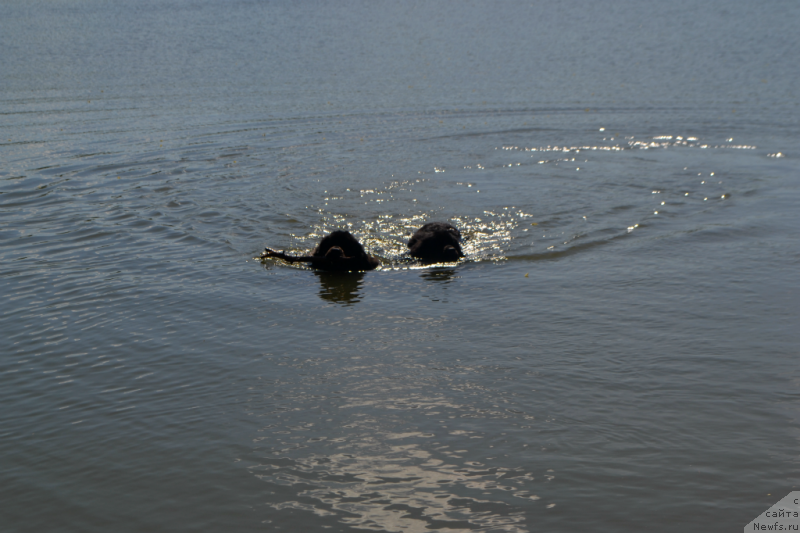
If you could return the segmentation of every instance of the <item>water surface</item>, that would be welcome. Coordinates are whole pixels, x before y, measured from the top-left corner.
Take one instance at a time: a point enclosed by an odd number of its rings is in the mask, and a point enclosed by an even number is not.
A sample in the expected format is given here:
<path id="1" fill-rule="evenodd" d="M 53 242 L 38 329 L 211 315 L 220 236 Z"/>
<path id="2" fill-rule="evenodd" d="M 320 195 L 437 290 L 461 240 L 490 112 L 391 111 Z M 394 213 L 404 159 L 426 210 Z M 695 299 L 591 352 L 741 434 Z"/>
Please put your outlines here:
<path id="1" fill-rule="evenodd" d="M 12 2 L 0 6 L 0 259 L 1 295 L 0 524 L 4 531 L 297 531 L 573 531 L 728 531 L 741 527 L 798 485 L 798 147 L 797 5 L 670 2 L 664 5 L 583 3 L 289 3 L 209 2 L 74 3 Z M 378 271 L 336 276 L 254 259 L 265 246 L 301 253 L 335 228 L 349 228 L 383 263 Z M 461 227 L 468 257 L 459 264 L 420 268 L 403 253 L 413 229 L 438 219 Z"/>

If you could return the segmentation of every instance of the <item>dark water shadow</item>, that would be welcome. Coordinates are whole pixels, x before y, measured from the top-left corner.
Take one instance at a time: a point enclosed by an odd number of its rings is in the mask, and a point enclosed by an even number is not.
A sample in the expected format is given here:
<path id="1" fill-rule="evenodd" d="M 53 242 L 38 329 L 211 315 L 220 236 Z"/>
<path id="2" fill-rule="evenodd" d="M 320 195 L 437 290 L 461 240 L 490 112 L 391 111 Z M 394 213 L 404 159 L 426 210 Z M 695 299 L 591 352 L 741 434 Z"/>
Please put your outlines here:
<path id="1" fill-rule="evenodd" d="M 365 274 L 364 272 L 352 272 L 342 273 L 314 271 L 320 282 L 320 289 L 319 296 L 323 300 L 343 305 L 349 306 L 361 301 L 361 296 L 360 291 L 362 287 Z"/>
<path id="2" fill-rule="evenodd" d="M 424 270 L 421 275 L 422 279 L 429 281 L 448 283 L 458 278 L 455 276 L 456 270 L 455 268 L 432 268 L 434 269 Z"/>

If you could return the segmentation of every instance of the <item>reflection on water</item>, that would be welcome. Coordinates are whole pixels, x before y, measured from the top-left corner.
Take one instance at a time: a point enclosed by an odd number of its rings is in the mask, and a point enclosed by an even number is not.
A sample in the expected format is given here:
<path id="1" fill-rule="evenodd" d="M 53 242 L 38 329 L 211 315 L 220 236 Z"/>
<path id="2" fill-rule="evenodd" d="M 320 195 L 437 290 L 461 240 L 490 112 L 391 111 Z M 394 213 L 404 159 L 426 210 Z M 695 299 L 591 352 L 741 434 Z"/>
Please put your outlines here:
<path id="1" fill-rule="evenodd" d="M 342 273 L 315 271 L 320 283 L 320 288 L 319 295 L 321 299 L 331 302 L 348 306 L 361 301 L 360 292 L 365 274 L 364 272 L 354 272 Z"/>
<path id="2" fill-rule="evenodd" d="M 527 531 L 531 514 L 546 512 L 556 506 L 548 496 L 553 471 L 540 465 L 530 464 L 525 451 L 515 451 L 515 458 L 526 466 L 514 467 L 496 460 L 498 453 L 493 447 L 504 441 L 493 439 L 491 425 L 504 419 L 506 428 L 516 425 L 509 416 L 529 426 L 534 416 L 493 409 L 473 414 L 489 432 L 464 428 L 455 418 L 471 407 L 447 394 L 407 394 L 408 383 L 393 386 L 380 376 L 377 381 L 362 378 L 360 384 L 350 383 L 346 390 L 356 393 L 349 397 L 331 394 L 322 387 L 315 387 L 313 403 L 323 416 L 313 419 L 299 420 L 296 413 L 277 411 L 260 433 L 250 471 L 267 485 L 267 505 L 278 511 L 272 518 L 278 523 L 295 511 L 304 511 L 327 521 L 370 530 L 420 532 L 443 529 L 515 532 Z M 418 410 L 429 415 L 424 428 L 406 420 L 406 414 Z M 334 410 L 338 415 L 335 421 L 327 418 Z M 331 380 L 341 382 L 343 375 L 337 372 L 338 377 Z"/>
<path id="3" fill-rule="evenodd" d="M 421 276 L 424 280 L 448 283 L 456 278 L 455 274 L 456 272 L 455 268 L 435 268 L 437 269 L 424 270 Z"/>
<path id="4" fill-rule="evenodd" d="M 447 529 L 515 532 L 526 531 L 524 510 L 540 497 L 527 490 L 534 478 L 529 472 L 494 468 L 475 462 L 467 464 L 445 460 L 445 455 L 437 456 L 415 444 L 403 444 L 403 438 L 423 436 L 418 434 L 387 436 L 388 442 L 381 454 L 378 450 L 305 457 L 297 460 L 265 458 L 259 466 L 252 469 L 257 477 L 276 486 L 277 492 L 294 496 L 272 504 L 276 510 L 294 509 L 303 510 L 319 515 L 332 515 L 342 522 L 354 527 L 385 531 L 425 532 L 434 529 Z M 363 446 L 376 445 L 364 441 Z"/>

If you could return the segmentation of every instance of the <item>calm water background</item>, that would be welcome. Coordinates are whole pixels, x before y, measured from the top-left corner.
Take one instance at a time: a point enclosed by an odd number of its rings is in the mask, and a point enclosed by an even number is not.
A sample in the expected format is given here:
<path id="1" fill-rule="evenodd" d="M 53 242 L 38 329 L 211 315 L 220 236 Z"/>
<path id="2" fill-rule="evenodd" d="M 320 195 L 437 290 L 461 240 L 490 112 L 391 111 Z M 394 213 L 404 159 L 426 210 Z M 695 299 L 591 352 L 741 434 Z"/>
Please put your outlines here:
<path id="1" fill-rule="evenodd" d="M 800 484 L 799 184 L 800 124 L 800 4 L 793 2 L 572 2 L 298 3 L 212 0 L 203 2 L 4 2 L 0 7 L 0 523 L 2 531 L 577 531 L 735 531 Z M 264 247 L 308 251 L 325 231 L 349 228 L 383 261 L 382 270 L 336 277 L 253 258 Z M 431 220 L 450 220 L 464 229 L 468 259 L 455 267 L 417 268 L 402 252 L 412 229 Z"/>

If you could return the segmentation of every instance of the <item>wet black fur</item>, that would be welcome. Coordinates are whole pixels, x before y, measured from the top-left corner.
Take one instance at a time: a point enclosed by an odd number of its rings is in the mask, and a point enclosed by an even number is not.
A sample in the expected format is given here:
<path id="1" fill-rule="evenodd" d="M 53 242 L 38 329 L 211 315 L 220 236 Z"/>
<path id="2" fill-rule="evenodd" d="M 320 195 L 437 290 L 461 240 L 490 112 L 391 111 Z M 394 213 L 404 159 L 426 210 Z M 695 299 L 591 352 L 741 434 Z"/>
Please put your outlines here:
<path id="1" fill-rule="evenodd" d="M 380 261 L 376 258 L 367 254 L 363 247 L 354 236 L 347 231 L 337 230 L 323 238 L 310 256 L 294 256 L 266 248 L 261 258 L 276 257 L 291 262 L 306 262 L 316 269 L 334 272 L 361 271 L 374 269 L 380 265 Z"/>
<path id="2" fill-rule="evenodd" d="M 431 222 L 423 226 L 413 234 L 408 243 L 411 256 L 430 262 L 453 262 L 464 256 L 461 246 L 461 232 L 449 223 L 439 222 Z"/>
<path id="3" fill-rule="evenodd" d="M 325 257 L 332 248 L 337 247 L 341 249 L 345 256 L 351 258 L 366 257 L 367 255 L 363 247 L 358 241 L 350 232 L 342 230 L 335 230 L 323 238 L 313 252 L 312 256 L 319 257 Z"/>

